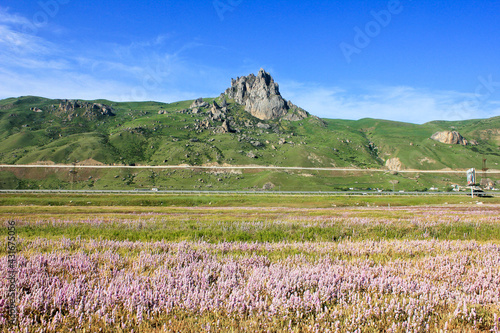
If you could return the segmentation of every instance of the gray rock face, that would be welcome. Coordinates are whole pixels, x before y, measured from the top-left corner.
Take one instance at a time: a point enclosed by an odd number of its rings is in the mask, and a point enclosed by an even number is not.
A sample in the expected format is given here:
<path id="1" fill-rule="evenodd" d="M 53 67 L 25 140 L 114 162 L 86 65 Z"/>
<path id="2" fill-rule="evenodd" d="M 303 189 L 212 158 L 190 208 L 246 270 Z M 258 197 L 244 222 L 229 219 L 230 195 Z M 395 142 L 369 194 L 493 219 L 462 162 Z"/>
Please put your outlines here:
<path id="1" fill-rule="evenodd" d="M 269 129 L 272 127 L 268 124 L 267 124 L 259 122 L 257 125 L 258 128 L 265 129 Z"/>
<path id="2" fill-rule="evenodd" d="M 226 99 L 225 98 L 225 97 L 222 98 L 221 107 L 223 108 L 228 106 L 227 103 Z"/>
<path id="3" fill-rule="evenodd" d="M 217 104 L 214 100 L 211 108 L 209 112 L 211 116 L 210 118 L 217 121 L 222 120 L 224 117 L 225 119 L 225 114 L 222 108 L 220 108 L 218 104 Z"/>
<path id="4" fill-rule="evenodd" d="M 250 143 L 255 147 L 262 147 L 265 145 L 263 144 L 259 141 L 251 141 Z"/>
<path id="5" fill-rule="evenodd" d="M 222 134 L 234 132 L 230 125 L 227 121 L 228 120 L 224 120 L 222 124 L 213 130 L 214 134 Z"/>
<path id="6" fill-rule="evenodd" d="M 291 111 L 287 113 L 288 114 L 283 117 L 283 119 L 293 121 L 297 121 L 306 118 L 309 114 L 304 110 L 293 104 L 292 102 L 288 101 L 288 106 Z"/>
<path id="7" fill-rule="evenodd" d="M 92 110 L 95 112 L 105 116 L 114 116 L 112 107 L 109 106 L 104 104 L 98 103 L 94 103 L 92 106 Z"/>
<path id="8" fill-rule="evenodd" d="M 432 135 L 431 138 L 432 139 L 439 142 L 447 144 L 454 144 L 467 145 L 468 141 L 459 133 L 456 131 L 444 131 L 440 132 L 437 132 Z"/>
<path id="9" fill-rule="evenodd" d="M 203 100 L 204 99 L 200 97 L 192 103 L 190 107 L 191 109 L 196 108 L 198 108 L 207 107 L 209 104 Z"/>
<path id="10" fill-rule="evenodd" d="M 114 116 L 113 109 L 111 106 L 105 104 L 97 103 L 92 103 L 84 101 L 76 100 L 61 100 L 59 106 L 55 111 L 59 114 L 66 116 L 70 120 L 78 116 L 79 112 L 83 118 L 91 120 L 107 116 Z"/>
<path id="11" fill-rule="evenodd" d="M 250 158 L 257 158 L 257 156 L 251 151 L 249 152 L 248 152 L 246 156 Z"/>
<path id="12" fill-rule="evenodd" d="M 264 189 L 262 190 L 270 190 L 276 187 L 275 186 L 272 182 L 266 182 L 268 183 L 264 184 L 262 188 Z"/>
<path id="13" fill-rule="evenodd" d="M 289 102 L 283 99 L 279 91 L 279 86 L 274 81 L 270 74 L 266 72 L 261 68 L 257 76 L 251 74 L 247 76 L 239 77 L 235 80 L 232 78 L 231 87 L 226 90 L 225 94 L 228 98 L 233 99 L 237 103 L 245 106 L 245 110 L 257 118 L 262 120 L 266 120 L 280 118 L 286 116 L 290 110 Z M 299 120 L 306 117 L 308 113 L 290 103 L 294 107 L 293 110 L 301 110 L 301 113 L 295 112 L 296 116 L 289 120 Z"/>
<path id="14" fill-rule="evenodd" d="M 224 120 L 224 121 L 221 126 L 225 134 L 226 133 L 233 132 L 230 126 L 227 121 L 228 120 Z"/>

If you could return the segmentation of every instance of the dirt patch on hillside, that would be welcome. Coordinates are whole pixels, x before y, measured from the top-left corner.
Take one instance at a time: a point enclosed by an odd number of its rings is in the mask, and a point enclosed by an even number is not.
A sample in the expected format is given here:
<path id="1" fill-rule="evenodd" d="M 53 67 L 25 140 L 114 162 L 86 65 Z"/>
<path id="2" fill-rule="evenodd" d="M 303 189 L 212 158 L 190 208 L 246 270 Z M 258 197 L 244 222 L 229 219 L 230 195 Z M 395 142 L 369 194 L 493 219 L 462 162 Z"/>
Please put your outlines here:
<path id="1" fill-rule="evenodd" d="M 399 171 L 401 170 L 403 165 L 402 164 L 399 158 L 395 157 L 395 158 L 388 159 L 385 164 L 385 165 L 389 170 L 394 171 Z"/>
<path id="2" fill-rule="evenodd" d="M 427 157 L 425 157 L 421 159 L 420 158 L 419 162 L 422 166 L 425 163 L 427 163 L 434 164 L 438 162 L 434 160 Z"/>

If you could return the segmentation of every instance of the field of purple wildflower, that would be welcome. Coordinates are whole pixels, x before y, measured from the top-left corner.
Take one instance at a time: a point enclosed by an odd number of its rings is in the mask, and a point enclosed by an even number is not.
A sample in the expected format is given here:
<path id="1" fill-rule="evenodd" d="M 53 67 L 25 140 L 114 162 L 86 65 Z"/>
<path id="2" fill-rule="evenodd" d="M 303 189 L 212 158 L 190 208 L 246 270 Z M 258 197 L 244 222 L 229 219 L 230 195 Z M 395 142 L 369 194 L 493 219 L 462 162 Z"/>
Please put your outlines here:
<path id="1" fill-rule="evenodd" d="M 89 217 L 86 223 L 95 224 L 95 238 L 20 236 L 18 240 L 17 269 L 17 294 L 18 326 L 14 327 L 9 324 L 7 297 L 0 298 L 0 326 L 2 331 L 37 332 L 217 332 L 221 331 L 288 332 L 500 332 L 500 240 L 479 241 L 472 239 L 439 239 L 424 234 L 425 230 L 457 224 L 472 225 L 477 229 L 494 230 L 499 221 L 497 208 L 440 211 L 429 208 L 402 208 L 395 211 L 394 219 L 389 219 L 381 209 L 379 216 L 368 210 L 315 211 L 301 216 L 300 211 L 286 217 L 282 214 L 264 221 L 237 218 L 233 221 L 212 221 L 211 229 L 226 228 L 252 230 L 266 228 L 266 223 L 282 228 L 287 232 L 300 226 L 320 229 L 339 224 L 357 230 L 380 225 L 397 228 L 398 224 L 407 224 L 419 230 L 418 237 L 413 233 L 400 239 L 371 239 L 372 233 L 368 233 L 359 238 L 348 237 L 333 241 L 219 241 L 114 240 L 101 237 L 98 230 L 107 224 L 117 224 L 135 230 L 158 227 L 158 218 L 180 220 L 167 214 L 133 216 L 128 219 L 115 221 Z M 35 221 L 19 220 L 17 225 L 49 225 L 62 229 L 82 224 L 85 220 L 60 220 L 54 218 Z M 8 282 L 4 278 L 0 282 L 0 295 L 7 295 Z M 7 272 L 7 255 L 0 256 L 0 271 Z"/>

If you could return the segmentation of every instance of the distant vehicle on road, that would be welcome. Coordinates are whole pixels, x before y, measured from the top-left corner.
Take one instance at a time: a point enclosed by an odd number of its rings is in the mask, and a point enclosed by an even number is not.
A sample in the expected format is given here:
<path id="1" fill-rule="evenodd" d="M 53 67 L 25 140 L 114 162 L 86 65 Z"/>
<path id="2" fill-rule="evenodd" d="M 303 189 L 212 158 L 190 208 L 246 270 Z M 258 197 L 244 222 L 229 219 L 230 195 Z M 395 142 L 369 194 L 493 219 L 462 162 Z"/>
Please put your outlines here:
<path id="1" fill-rule="evenodd" d="M 470 196 L 477 197 L 492 197 L 491 195 L 485 192 L 478 186 L 472 186 L 471 188 L 471 192 L 467 194 Z"/>

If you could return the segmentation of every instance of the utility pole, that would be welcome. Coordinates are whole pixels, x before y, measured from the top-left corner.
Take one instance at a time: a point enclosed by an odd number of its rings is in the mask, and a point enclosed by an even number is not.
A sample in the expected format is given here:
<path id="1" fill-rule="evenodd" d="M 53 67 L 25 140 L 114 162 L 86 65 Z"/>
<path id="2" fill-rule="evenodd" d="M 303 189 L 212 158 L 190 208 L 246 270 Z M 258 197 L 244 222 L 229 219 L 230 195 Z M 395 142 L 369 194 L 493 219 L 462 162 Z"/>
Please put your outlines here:
<path id="1" fill-rule="evenodd" d="M 486 173 L 488 169 L 486 165 L 487 158 L 483 158 L 482 163 L 482 177 L 483 177 L 481 180 L 480 185 L 486 186 L 487 184 L 487 177 Z M 485 184 L 483 185 L 483 179 Z"/>
<path id="2" fill-rule="evenodd" d="M 392 184 L 393 188 L 393 194 L 395 191 L 395 184 L 399 183 L 398 182 L 397 180 L 390 180 L 389 182 Z"/>
<path id="3" fill-rule="evenodd" d="M 77 173 L 76 166 L 76 162 L 71 163 L 73 164 L 73 169 L 68 172 L 71 174 L 71 189 L 73 192 L 74 188 L 74 180 L 75 176 Z"/>

